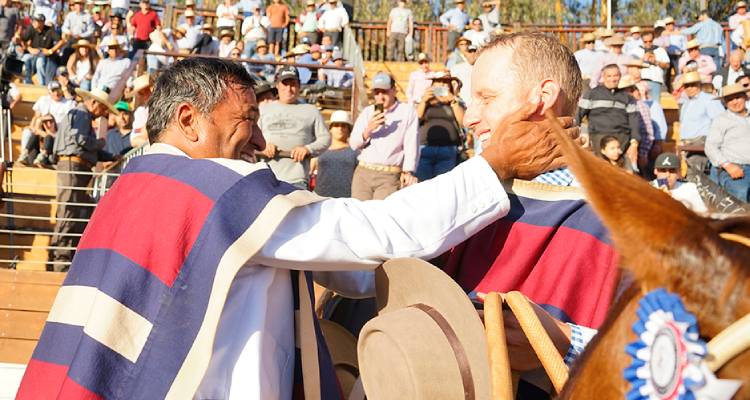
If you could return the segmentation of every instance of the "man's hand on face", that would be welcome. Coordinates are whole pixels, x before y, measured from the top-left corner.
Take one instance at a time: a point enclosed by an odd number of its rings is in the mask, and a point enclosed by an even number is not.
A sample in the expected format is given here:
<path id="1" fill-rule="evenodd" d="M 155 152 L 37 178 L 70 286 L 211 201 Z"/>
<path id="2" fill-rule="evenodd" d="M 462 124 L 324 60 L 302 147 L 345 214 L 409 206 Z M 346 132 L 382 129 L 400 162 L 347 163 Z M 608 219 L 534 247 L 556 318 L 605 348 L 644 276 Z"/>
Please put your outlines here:
<path id="1" fill-rule="evenodd" d="M 304 158 L 310 154 L 309 149 L 304 146 L 298 146 L 291 150 L 291 157 L 294 161 L 299 162 L 300 162 L 305 159 Z"/>
<path id="2" fill-rule="evenodd" d="M 262 153 L 265 157 L 269 158 L 273 158 L 275 157 L 277 152 L 277 148 L 276 145 L 267 142 L 265 148 Z"/>
<path id="3" fill-rule="evenodd" d="M 527 120 L 538 108 L 538 104 L 528 103 L 518 110 L 510 114 L 500 121 L 493 131 L 490 139 L 486 142 L 481 156 L 486 159 L 500 179 L 518 178 L 523 179 L 532 179 L 545 172 L 560 168 L 565 165 L 555 140 L 552 135 L 552 124 L 546 120 L 534 121 Z M 573 127 L 573 119 L 569 117 L 563 117 L 557 119 L 570 138 L 581 144 L 579 127 Z"/>

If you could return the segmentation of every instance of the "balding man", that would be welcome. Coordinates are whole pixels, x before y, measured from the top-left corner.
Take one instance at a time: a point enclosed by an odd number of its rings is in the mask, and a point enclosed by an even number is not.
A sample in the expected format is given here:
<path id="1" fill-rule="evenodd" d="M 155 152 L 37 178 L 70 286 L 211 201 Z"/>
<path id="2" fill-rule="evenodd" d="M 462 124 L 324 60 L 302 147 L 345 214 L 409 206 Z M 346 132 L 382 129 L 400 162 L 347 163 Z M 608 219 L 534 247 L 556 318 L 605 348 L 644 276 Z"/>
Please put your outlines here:
<path id="1" fill-rule="evenodd" d="M 714 76 L 713 83 L 715 88 L 719 89 L 723 86 L 731 85 L 737 82 L 737 79 L 743 76 L 750 76 L 750 70 L 743 66 L 742 63 L 744 56 L 744 51 L 737 49 L 730 53 L 728 65 L 720 69 L 715 77 Z"/>
<path id="2" fill-rule="evenodd" d="M 499 180 L 556 167 L 557 147 L 544 139 L 551 131 L 547 121 L 528 123 L 515 114 L 495 127 L 509 142 L 494 141 L 483 153 L 447 173 L 381 201 L 363 202 L 351 199 L 324 199 L 278 181 L 266 165 L 246 162 L 266 146 L 257 124 L 259 113 L 253 89 L 254 81 L 241 64 L 216 59 L 190 58 L 178 62 L 160 74 L 149 102 L 149 153 L 132 160 L 100 203 L 83 236 L 65 285 L 60 289 L 54 306 L 55 318 L 46 325 L 18 393 L 19 398 L 45 399 L 72 396 L 83 398 L 194 398 L 291 399 L 296 392 L 324 399 L 342 399 L 341 390 L 312 309 L 312 274 L 352 295 L 373 289 L 357 285 L 361 277 L 372 278 L 372 270 L 389 258 L 408 256 L 432 258 L 507 213 L 510 201 Z M 540 157 L 519 167 L 523 147 L 534 144 L 551 157 Z M 295 337 L 300 338 L 301 349 L 295 351 Z"/>

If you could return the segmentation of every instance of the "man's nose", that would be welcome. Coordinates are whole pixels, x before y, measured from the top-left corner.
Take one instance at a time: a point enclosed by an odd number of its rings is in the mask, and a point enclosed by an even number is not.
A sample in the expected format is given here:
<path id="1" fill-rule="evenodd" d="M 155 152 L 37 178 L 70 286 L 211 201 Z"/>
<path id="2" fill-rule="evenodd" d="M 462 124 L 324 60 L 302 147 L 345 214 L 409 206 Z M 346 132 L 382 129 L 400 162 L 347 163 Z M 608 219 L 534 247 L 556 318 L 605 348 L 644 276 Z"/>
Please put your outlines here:
<path id="1" fill-rule="evenodd" d="M 472 128 L 479 123 L 479 113 L 476 106 L 470 105 L 467 109 L 464 115 L 463 121 L 463 125 L 467 128 Z"/>

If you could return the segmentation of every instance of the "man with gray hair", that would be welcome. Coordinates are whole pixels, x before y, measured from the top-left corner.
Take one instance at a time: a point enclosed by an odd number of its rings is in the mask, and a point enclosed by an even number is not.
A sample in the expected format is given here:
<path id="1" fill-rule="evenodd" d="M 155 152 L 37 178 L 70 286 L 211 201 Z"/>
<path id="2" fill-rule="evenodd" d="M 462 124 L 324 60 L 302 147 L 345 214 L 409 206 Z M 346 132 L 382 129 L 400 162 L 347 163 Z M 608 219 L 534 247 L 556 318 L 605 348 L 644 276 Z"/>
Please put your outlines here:
<path id="1" fill-rule="evenodd" d="M 559 152 L 555 144 L 544 139 L 552 129 L 550 123 L 522 121 L 523 112 L 514 113 L 496 125 L 496 133 L 509 141 L 501 146 L 493 140 L 481 155 L 463 163 L 454 170 L 381 201 L 365 202 L 352 199 L 325 199 L 276 180 L 266 165 L 244 162 L 266 146 L 260 130 L 252 78 L 240 64 L 218 59 L 190 58 L 179 61 L 159 75 L 149 106 L 148 132 L 152 144 L 148 154 L 133 159 L 101 201 L 83 236 L 74 262 L 19 389 L 18 398 L 56 398 L 72 389 L 83 398 L 201 398 L 290 399 L 294 393 L 305 393 L 305 398 L 342 399 L 331 360 L 312 311 L 312 270 L 316 279 L 350 296 L 371 293 L 372 270 L 389 258 L 409 256 L 432 258 L 506 213 L 510 202 L 499 180 L 539 173 L 560 166 Z M 547 156 L 522 163 L 515 155 L 519 148 L 534 143 Z"/>

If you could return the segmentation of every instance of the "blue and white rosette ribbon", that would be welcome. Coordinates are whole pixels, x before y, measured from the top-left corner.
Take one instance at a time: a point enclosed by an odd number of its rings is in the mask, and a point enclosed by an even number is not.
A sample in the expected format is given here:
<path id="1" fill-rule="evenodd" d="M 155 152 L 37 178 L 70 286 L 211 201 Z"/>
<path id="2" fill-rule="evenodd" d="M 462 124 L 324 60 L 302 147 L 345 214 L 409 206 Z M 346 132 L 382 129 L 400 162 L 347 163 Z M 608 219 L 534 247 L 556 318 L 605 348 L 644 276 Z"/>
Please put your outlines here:
<path id="1" fill-rule="evenodd" d="M 631 365 L 625 369 L 624 376 L 633 385 L 627 396 L 628 400 L 696 399 L 695 391 L 705 386 L 708 378 L 702 364 L 707 352 L 706 343 L 699 338 L 699 332 L 695 316 L 687 311 L 679 297 L 661 288 L 648 293 L 640 300 L 637 312 L 638 319 L 632 327 L 638 338 L 626 347 L 626 351 L 633 359 Z"/>

